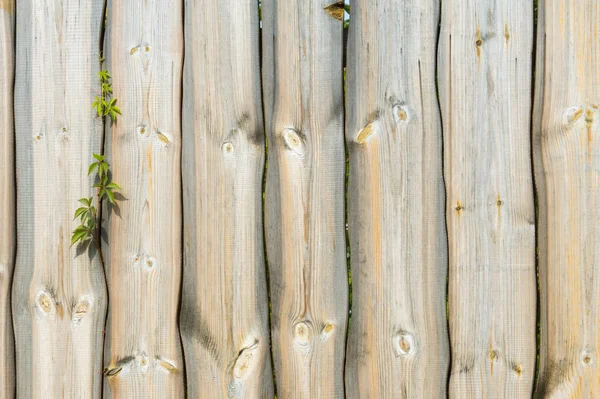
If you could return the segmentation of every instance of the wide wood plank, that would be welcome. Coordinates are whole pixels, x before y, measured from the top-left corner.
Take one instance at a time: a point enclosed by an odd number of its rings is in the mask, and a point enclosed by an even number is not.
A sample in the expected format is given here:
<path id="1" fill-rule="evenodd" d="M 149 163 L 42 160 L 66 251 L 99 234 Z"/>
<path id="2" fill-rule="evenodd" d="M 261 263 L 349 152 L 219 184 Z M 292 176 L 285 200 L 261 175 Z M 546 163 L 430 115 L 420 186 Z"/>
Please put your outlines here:
<path id="1" fill-rule="evenodd" d="M 17 36 L 15 102 L 18 204 L 17 209 L 18 248 L 12 295 L 12 304 L 16 340 L 17 394 L 18 398 L 79 397 L 101 397 L 102 352 L 103 332 L 107 301 L 104 273 L 96 251 L 83 252 L 79 246 L 70 246 L 71 231 L 78 225 L 73 216 L 79 198 L 93 196 L 93 178 L 86 175 L 93 154 L 101 151 L 103 127 L 91 106 L 95 94 L 99 89 L 97 73 L 99 69 L 98 55 L 104 2 L 100 0 L 20 0 L 17 4 Z"/>
<path id="2" fill-rule="evenodd" d="M 600 42 L 598 37 L 599 5 L 597 1 L 544 0 L 539 2 L 535 105 L 534 110 L 534 144 L 536 183 L 539 201 L 539 257 L 541 331 L 539 375 L 535 397 L 554 398 L 566 398 L 593 397 L 600 392 L 600 224 L 600 114 L 598 110 L 600 103 Z"/>
<path id="3" fill-rule="evenodd" d="M 283 398 L 344 397 L 343 378 L 348 286 L 345 255 L 344 212 L 344 176 L 342 38 L 343 4 L 320 0 L 295 1 L 263 0 L 263 71 L 266 125 L 269 146 L 265 208 L 266 238 L 271 287 L 273 352 L 278 395 Z"/>
<path id="4" fill-rule="evenodd" d="M 259 25 L 257 2 L 252 0 L 198 0 L 186 2 L 185 14 L 186 56 L 184 70 L 183 151 L 184 207 L 184 274 L 182 308 L 180 322 L 185 354 L 189 398 L 258 398 L 273 397 L 273 388 L 268 323 L 269 314 L 265 273 L 261 198 L 264 161 L 264 131 L 262 114 L 259 57 Z"/>
<path id="5" fill-rule="evenodd" d="M 449 320 L 452 356 L 449 395 L 454 398 L 502 397 L 509 398 L 530 398 L 535 370 L 536 324 L 535 226 L 530 140 L 533 27 L 533 0 L 478 0 L 472 1 L 446 0 L 442 3 L 441 31 L 439 49 L 439 87 L 444 133 L 445 180 L 447 191 L 447 219 L 449 246 Z"/>
<path id="6" fill-rule="evenodd" d="M 16 252 L 16 201 L 14 135 L 13 103 L 14 63 L 14 25 L 15 21 L 14 0 L 0 0 L 0 398 L 14 398 L 15 387 L 14 341 L 10 300 L 10 291 Z"/>
<path id="7" fill-rule="evenodd" d="M 110 303 L 104 359 L 106 370 L 105 397 L 130 398 L 179 398 L 184 396 L 184 366 L 177 322 L 182 268 L 181 141 L 181 95 L 183 52 L 183 0 L 149 0 L 144 2 L 130 1 L 109 1 L 105 47 L 107 67 L 113 78 L 114 97 L 122 112 L 116 124 L 109 125 L 105 149 L 113 178 L 122 188 L 122 198 L 117 197 L 118 207 L 105 206 L 104 213 L 108 216 L 106 256 Z"/>
<path id="8" fill-rule="evenodd" d="M 438 0 L 382 0 L 374 3 L 367 0 L 353 0 L 350 25 L 347 82 L 346 138 L 350 157 L 350 171 L 348 195 L 348 218 L 351 249 L 353 302 L 346 365 L 346 391 L 349 398 L 381 398 L 402 397 L 440 398 L 445 396 L 449 363 L 448 335 L 446 317 L 447 246 L 444 218 L 445 200 L 442 173 L 442 138 L 440 114 L 436 96 L 435 71 L 439 8 Z"/>

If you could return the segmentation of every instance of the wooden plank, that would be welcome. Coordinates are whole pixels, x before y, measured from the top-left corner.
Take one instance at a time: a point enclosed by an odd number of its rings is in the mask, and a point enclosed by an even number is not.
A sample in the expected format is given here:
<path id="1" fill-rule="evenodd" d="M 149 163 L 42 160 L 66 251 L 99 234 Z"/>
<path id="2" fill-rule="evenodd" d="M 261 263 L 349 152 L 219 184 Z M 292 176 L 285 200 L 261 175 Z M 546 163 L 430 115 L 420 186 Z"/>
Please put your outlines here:
<path id="1" fill-rule="evenodd" d="M 105 45 L 107 68 L 112 75 L 114 94 L 123 113 L 107 134 L 106 153 L 115 180 L 122 188 L 122 196 L 117 209 L 104 207 L 108 218 L 108 245 L 106 255 L 110 303 L 105 352 L 106 381 L 104 389 L 105 397 L 166 397 L 184 397 L 183 357 L 177 322 L 182 268 L 181 146 L 181 96 L 183 49 L 183 0 L 150 0 L 145 2 L 109 1 Z"/>
<path id="2" fill-rule="evenodd" d="M 14 25 L 15 21 L 14 10 L 14 0 L 0 0 L 0 371 L 0 398 L 13 398 L 15 393 L 14 339 L 10 303 L 10 292 L 16 252 L 16 205 L 15 172 L 13 103 L 14 65 Z"/>
<path id="3" fill-rule="evenodd" d="M 447 246 L 444 219 L 445 199 L 442 172 L 442 138 L 440 114 L 436 96 L 435 71 L 439 8 L 438 0 L 383 0 L 373 3 L 367 0 L 352 1 L 347 74 L 346 136 L 350 159 L 350 171 L 348 195 L 348 218 L 351 249 L 353 301 L 346 365 L 346 385 L 348 398 L 413 397 L 440 398 L 446 395 L 449 354 L 446 313 Z"/>
<path id="4" fill-rule="evenodd" d="M 184 68 L 183 153 L 184 201 L 184 275 L 181 319 L 180 323 L 185 352 L 189 396 L 201 398 L 244 397 L 253 398 L 273 397 L 273 380 L 269 348 L 268 309 L 263 239 L 261 194 L 264 162 L 264 132 L 261 101 L 258 10 L 256 0 L 198 0 L 185 3 L 186 58 Z"/>
<path id="5" fill-rule="evenodd" d="M 598 23 L 600 12 L 597 1 L 589 0 L 574 2 L 559 0 L 539 1 L 535 105 L 534 110 L 534 145 L 536 180 L 539 202 L 540 303 L 541 321 L 540 365 L 536 396 L 545 398 L 592 397 L 600 391 L 600 269 L 598 259 L 600 252 L 600 186 L 599 107 L 600 77 L 597 70 L 600 65 L 600 43 L 598 39 Z"/>
<path id="6" fill-rule="evenodd" d="M 295 1 L 272 0 L 263 2 L 263 77 L 265 93 L 266 127 L 269 146 L 265 208 L 266 238 L 271 287 L 273 351 L 278 397 L 342 397 L 344 393 L 343 375 L 348 286 L 345 256 L 344 212 L 344 178 L 342 38 L 343 4 L 319 0 Z"/>
<path id="7" fill-rule="evenodd" d="M 94 251 L 82 253 L 80 247 L 70 247 L 71 231 L 78 225 L 73 216 L 79 198 L 93 195 L 93 179 L 87 176 L 87 168 L 92 159 L 92 153 L 100 152 L 103 132 L 102 124 L 91 107 L 95 91 L 100 90 L 97 75 L 99 68 L 98 58 L 103 10 L 103 1 L 54 0 L 24 0 L 17 3 L 17 35 L 15 101 L 18 207 L 17 219 L 18 247 L 12 295 L 12 306 L 16 338 L 17 396 L 21 398 L 72 397 L 101 397 L 101 381 L 103 333 L 107 302 L 104 274 L 99 258 Z"/>
<path id="8" fill-rule="evenodd" d="M 530 140 L 533 27 L 533 0 L 478 0 L 469 2 L 449 0 L 443 2 L 439 51 L 439 83 L 444 135 L 445 180 L 447 191 L 447 220 L 449 244 L 449 316 L 452 362 L 449 389 L 450 397 L 531 397 L 535 367 L 536 329 L 535 226 Z"/>

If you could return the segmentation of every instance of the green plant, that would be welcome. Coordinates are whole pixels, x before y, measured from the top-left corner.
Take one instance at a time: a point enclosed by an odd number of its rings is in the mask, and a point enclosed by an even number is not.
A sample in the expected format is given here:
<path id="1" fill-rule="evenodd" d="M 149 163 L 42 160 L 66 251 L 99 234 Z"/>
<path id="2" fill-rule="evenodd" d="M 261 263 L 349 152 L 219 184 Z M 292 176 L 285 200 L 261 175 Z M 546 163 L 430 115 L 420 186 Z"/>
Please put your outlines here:
<path id="1" fill-rule="evenodd" d="M 88 169 L 88 176 L 96 173 L 94 188 L 96 191 L 96 195 L 91 197 L 85 197 L 78 200 L 81 205 L 74 213 L 74 220 L 79 219 L 79 224 L 72 233 L 71 240 L 71 246 L 79 243 L 87 246 L 92 242 L 96 243 L 100 255 L 102 264 L 104 265 L 104 259 L 100 244 L 100 210 L 104 199 L 108 200 L 110 204 L 115 205 L 115 191 L 122 189 L 118 184 L 112 181 L 111 177 L 109 164 L 106 161 L 104 155 L 93 153 L 95 161 L 91 163 Z M 110 74 L 102 66 L 104 58 L 100 56 L 101 71 L 98 73 L 101 86 L 101 94 L 95 97 L 93 108 L 96 109 L 98 117 L 102 118 L 109 116 L 112 123 L 116 123 L 117 115 L 121 115 L 121 111 L 116 105 L 117 100 L 111 96 L 113 92 Z"/>
<path id="2" fill-rule="evenodd" d="M 112 91 L 111 77 L 107 70 L 101 68 L 104 62 L 104 57 L 100 56 L 101 69 L 98 73 L 101 85 L 101 91 L 100 95 L 97 95 L 92 106 L 96 109 L 98 117 L 110 116 L 112 123 L 116 122 L 117 114 L 121 116 L 121 112 L 118 106 L 116 105 L 117 101 L 115 98 L 112 98 L 113 90 Z"/>

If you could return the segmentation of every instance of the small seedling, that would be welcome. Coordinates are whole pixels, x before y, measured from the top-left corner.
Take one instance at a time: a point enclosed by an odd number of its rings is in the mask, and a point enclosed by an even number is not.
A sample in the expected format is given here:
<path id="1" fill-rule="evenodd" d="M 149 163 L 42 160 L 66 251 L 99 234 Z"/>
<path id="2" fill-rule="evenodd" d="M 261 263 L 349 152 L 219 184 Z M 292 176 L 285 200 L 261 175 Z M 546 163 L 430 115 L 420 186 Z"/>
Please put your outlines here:
<path id="1" fill-rule="evenodd" d="M 109 166 L 103 155 L 97 154 L 93 154 L 96 161 L 91 164 L 88 170 L 88 176 L 96 172 L 98 182 L 94 186 L 98 192 L 96 196 L 98 207 L 94 206 L 94 197 L 84 198 L 78 200 L 83 205 L 76 210 L 74 216 L 74 220 L 79 218 L 80 224 L 73 232 L 71 239 L 71 246 L 79 242 L 86 244 L 94 238 L 99 243 L 99 215 L 98 208 L 100 208 L 103 200 L 107 199 L 111 204 L 115 205 L 115 190 L 121 189 L 117 183 L 110 181 L 109 172 Z"/>
<path id="2" fill-rule="evenodd" d="M 112 122 L 115 123 L 117 119 L 117 114 L 121 116 L 121 111 L 116 104 L 118 99 L 112 98 L 113 92 L 111 81 L 111 76 L 108 71 L 101 68 L 104 62 L 104 58 L 101 54 L 100 59 L 101 69 L 98 73 L 101 86 L 101 93 L 95 97 L 92 107 L 96 109 L 98 117 L 110 116 Z"/>
<path id="3" fill-rule="evenodd" d="M 78 200 L 81 205 L 74 213 L 74 220 L 79 219 L 79 226 L 72 232 L 71 241 L 71 246 L 78 244 L 88 245 L 93 242 L 97 245 L 103 267 L 104 265 L 104 259 L 100 244 L 100 211 L 104 198 L 111 204 L 115 205 L 115 191 L 122 189 L 118 184 L 112 181 L 110 171 L 109 165 L 106 161 L 104 155 L 93 153 L 94 160 L 88 168 L 88 176 L 95 174 L 95 183 L 93 187 L 96 189 L 96 195 L 89 198 L 85 197 Z M 111 96 L 113 92 L 111 81 L 111 77 L 107 70 L 102 68 L 104 58 L 100 54 L 100 61 L 101 69 L 98 74 L 101 87 L 101 91 L 100 95 L 96 96 L 93 105 L 99 118 L 110 117 L 111 122 L 115 123 L 117 119 L 117 115 L 121 115 L 121 111 L 116 105 L 117 100 Z"/>

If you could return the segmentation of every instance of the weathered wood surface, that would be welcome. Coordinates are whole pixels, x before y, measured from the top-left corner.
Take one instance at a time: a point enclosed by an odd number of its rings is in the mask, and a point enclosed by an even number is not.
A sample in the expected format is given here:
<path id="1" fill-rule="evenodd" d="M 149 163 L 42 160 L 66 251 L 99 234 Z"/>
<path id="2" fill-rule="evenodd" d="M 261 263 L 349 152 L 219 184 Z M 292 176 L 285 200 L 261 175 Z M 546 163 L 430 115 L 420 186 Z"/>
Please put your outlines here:
<path id="1" fill-rule="evenodd" d="M 447 220 L 449 244 L 449 319 L 452 361 L 449 389 L 449 397 L 504 397 L 509 398 L 530 397 L 535 369 L 536 327 L 535 223 L 530 147 L 531 93 L 533 30 L 533 1 L 509 0 L 479 0 L 470 2 L 447 0 L 442 2 L 441 31 L 439 49 L 439 87 L 444 133 L 445 180 L 447 191 Z"/>
<path id="2" fill-rule="evenodd" d="M 598 262 L 600 254 L 600 142 L 599 128 L 600 82 L 600 43 L 598 35 L 599 6 L 597 1 L 589 0 L 574 2 L 562 0 L 545 0 L 539 2 L 535 105 L 534 110 L 534 145 L 536 180 L 539 202 L 539 227 L 541 336 L 539 377 L 536 392 L 536 397 L 555 398 L 595 397 L 600 391 L 600 267 Z"/>
<path id="3" fill-rule="evenodd" d="M 180 322 L 185 354 L 189 397 L 198 398 L 246 397 L 251 398 L 273 397 L 273 379 L 269 346 L 269 316 L 265 272 L 261 198 L 264 161 L 264 132 L 261 101 L 259 54 L 258 8 L 253 0 L 198 0 L 185 2 L 186 58 L 184 69 L 183 156 L 184 202 L 184 273 L 182 307 Z"/>
<path id="4" fill-rule="evenodd" d="M 285 0 L 263 1 L 263 77 L 265 84 L 266 129 L 269 144 L 265 210 L 266 236 L 271 289 L 273 353 L 278 394 L 282 398 L 344 397 L 343 378 L 348 286 L 345 256 L 344 207 L 344 176 L 342 38 L 341 6 L 320 0 L 310 0 L 291 3 Z"/>
<path id="5" fill-rule="evenodd" d="M 438 0 L 385 0 L 374 3 L 367 0 L 353 1 L 347 64 L 347 104 L 346 135 L 350 159 L 350 172 L 348 196 L 348 218 L 352 260 L 353 303 L 346 363 L 346 393 L 349 398 L 376 398 L 407 397 L 440 398 L 445 396 L 449 363 L 448 335 L 446 317 L 447 244 L 444 219 L 445 200 L 442 173 L 442 131 L 435 84 L 436 48 L 439 12 Z"/>
<path id="6" fill-rule="evenodd" d="M 105 397 L 132 398 L 178 398 L 184 396 L 184 366 L 177 322 L 182 268 L 181 148 L 181 93 L 183 50 L 183 0 L 152 0 L 143 2 L 109 1 L 105 47 L 108 69 L 112 75 L 114 94 L 123 115 L 107 129 L 106 154 L 115 180 L 122 188 L 122 197 L 117 208 L 106 206 L 108 243 L 105 247 L 110 303 L 104 358 L 106 370 Z"/>
<path id="7" fill-rule="evenodd" d="M 79 198 L 92 195 L 92 178 L 87 176 L 87 167 L 92 159 L 92 153 L 101 151 L 103 127 L 91 106 L 95 91 L 99 90 L 97 75 L 99 68 L 98 57 L 103 9 L 103 1 L 54 0 L 22 0 L 17 3 L 17 39 L 15 91 L 18 207 L 17 221 L 18 237 L 17 257 L 12 294 L 12 306 L 16 338 L 17 396 L 21 398 L 72 397 L 99 397 L 101 393 L 102 347 L 107 298 L 104 274 L 97 253 L 84 251 L 79 247 L 70 247 L 71 231 L 78 225 L 73 216 Z"/>
<path id="8" fill-rule="evenodd" d="M 16 208 L 14 134 L 13 104 L 14 62 L 14 6 L 14 0 L 0 0 L 0 398 L 14 398 L 15 386 L 14 342 L 10 300 L 10 291 L 16 252 Z"/>

